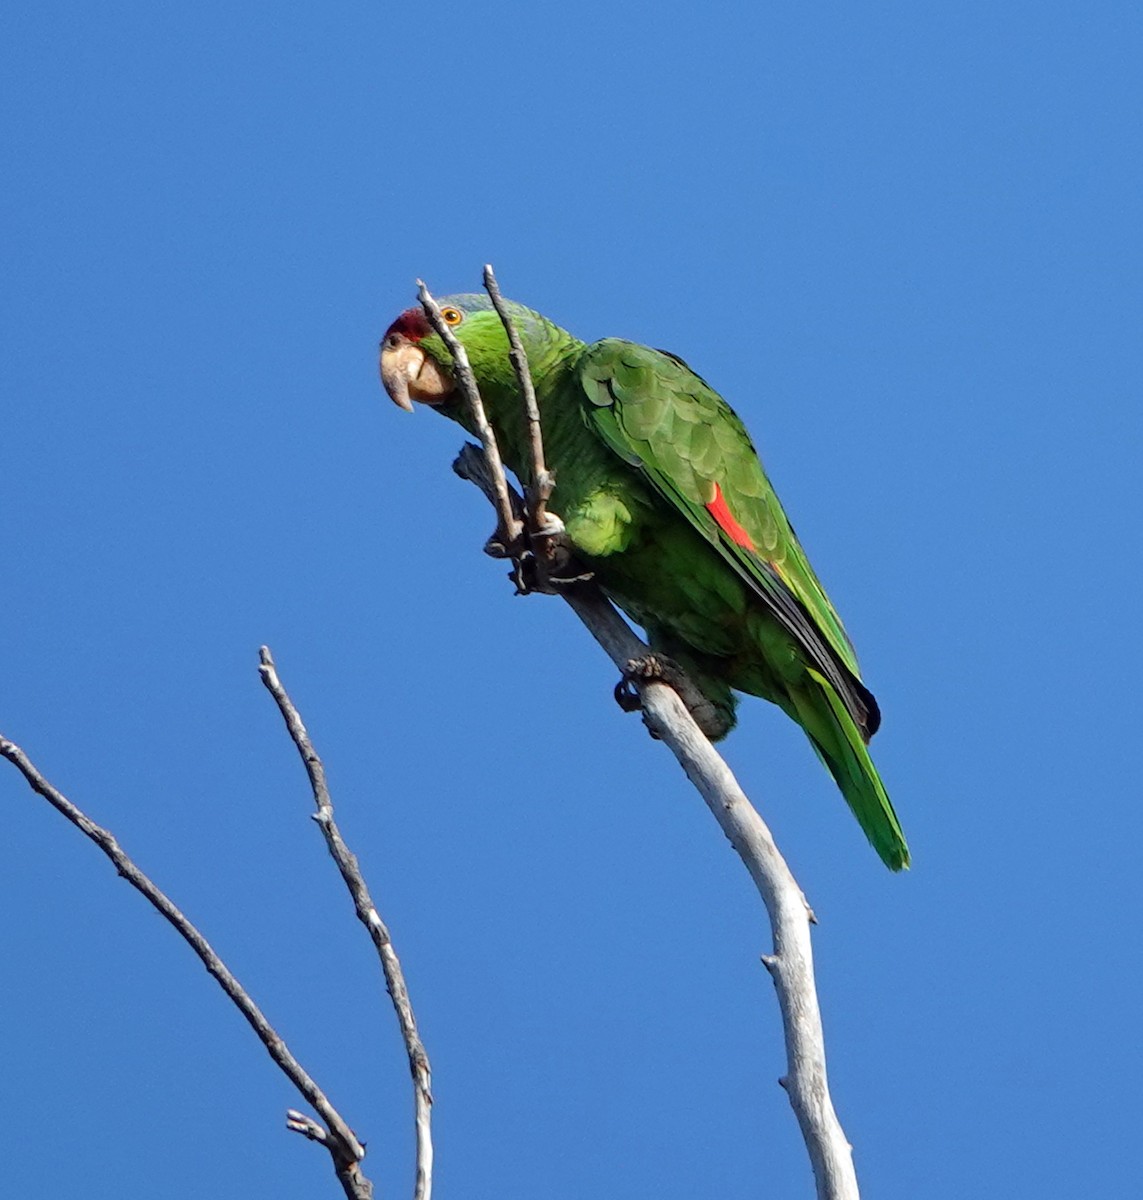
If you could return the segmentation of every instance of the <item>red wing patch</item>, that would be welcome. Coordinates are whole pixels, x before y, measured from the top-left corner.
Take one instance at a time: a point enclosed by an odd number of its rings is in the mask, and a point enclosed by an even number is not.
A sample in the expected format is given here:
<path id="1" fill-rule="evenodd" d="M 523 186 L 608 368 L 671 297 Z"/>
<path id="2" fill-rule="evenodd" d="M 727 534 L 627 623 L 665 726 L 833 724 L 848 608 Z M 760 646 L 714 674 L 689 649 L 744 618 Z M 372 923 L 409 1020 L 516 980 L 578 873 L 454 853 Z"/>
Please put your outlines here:
<path id="1" fill-rule="evenodd" d="M 722 530 L 737 544 L 751 551 L 755 551 L 755 545 L 747 532 L 736 520 L 731 513 L 723 497 L 720 487 L 715 483 L 714 499 L 705 506 Z"/>

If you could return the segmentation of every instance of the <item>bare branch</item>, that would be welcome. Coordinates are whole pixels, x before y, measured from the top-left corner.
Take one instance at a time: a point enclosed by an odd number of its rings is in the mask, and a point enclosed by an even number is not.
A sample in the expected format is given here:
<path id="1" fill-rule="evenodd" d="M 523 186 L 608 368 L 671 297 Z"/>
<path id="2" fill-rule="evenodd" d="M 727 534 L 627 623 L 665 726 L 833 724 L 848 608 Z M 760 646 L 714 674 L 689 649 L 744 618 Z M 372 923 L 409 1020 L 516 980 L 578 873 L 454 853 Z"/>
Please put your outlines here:
<path id="1" fill-rule="evenodd" d="M 528 522 L 533 532 L 544 530 L 547 504 L 554 487 L 554 477 L 546 468 L 539 410 L 526 353 L 518 333 L 508 313 L 491 264 L 486 264 L 483 273 L 484 286 L 493 303 L 508 336 L 510 348 L 509 357 L 517 377 L 527 419 L 533 482 L 527 490 L 527 510 Z"/>
<path id="2" fill-rule="evenodd" d="M 16 766 L 31 787 L 100 848 L 123 878 L 145 897 L 174 928 L 188 944 L 242 1014 L 272 1058 L 326 1124 L 319 1139 L 330 1152 L 339 1181 L 349 1200 L 372 1200 L 373 1186 L 359 1169 L 366 1150 L 309 1074 L 305 1071 L 255 1003 L 194 925 L 132 860 L 109 831 L 96 824 L 48 782 L 18 746 L 0 736 L 0 755 Z M 301 1119 L 320 1129 L 310 1118 Z"/>
<path id="3" fill-rule="evenodd" d="M 306 768 L 317 810 L 314 816 L 325 838 L 328 849 L 352 897 L 357 917 L 365 926 L 378 954 L 388 991 L 397 1015 L 413 1079 L 416 1140 L 416 1167 L 414 1200 L 431 1200 L 433 1156 L 431 1129 L 431 1071 L 428 1057 L 420 1037 L 400 962 L 392 944 L 390 933 L 373 901 L 355 856 L 345 842 L 337 825 L 323 764 L 315 750 L 300 715 L 281 682 L 270 649 L 264 645 L 260 651 L 259 673 L 264 684 L 274 698 Z M 308 1128 L 298 1128 L 298 1132 L 313 1136 Z M 308 1119 L 300 1116 L 296 1119 L 304 1122 Z"/>
<path id="4" fill-rule="evenodd" d="M 430 323 L 447 346 L 454 362 L 457 379 L 466 398 L 475 429 L 498 482 L 496 506 L 501 538 L 510 555 L 519 542 L 522 530 L 521 522 L 514 516 L 508 497 L 506 480 L 495 434 L 488 420 L 465 349 L 444 320 L 439 307 L 423 282 L 418 280 L 418 297 Z"/>
<path id="5" fill-rule="evenodd" d="M 640 696 L 646 724 L 669 748 L 703 798 L 754 880 L 770 918 L 775 953 L 762 957 L 777 990 L 787 1053 L 787 1075 L 782 1079 L 806 1143 L 815 1178 L 818 1200 L 860 1200 L 851 1149 L 836 1115 L 828 1089 L 823 1028 L 814 980 L 810 929 L 813 913 L 765 824 L 676 691 L 663 682 L 631 675 L 630 664 L 650 655 L 650 648 L 640 640 L 594 582 L 577 582 L 560 593 Z M 453 466 L 457 473 L 476 482 L 487 495 L 499 496 L 509 489 L 498 457 L 477 465 L 474 449 L 467 446 Z M 512 325 L 509 315 L 497 308 L 507 328 Z M 520 498 L 515 496 L 516 512 L 522 511 Z"/>
<path id="6" fill-rule="evenodd" d="M 287 1114 L 287 1128 L 302 1135 L 308 1139 L 325 1145 L 329 1137 L 324 1127 L 307 1115 L 295 1109 L 288 1109 Z"/>
<path id="7" fill-rule="evenodd" d="M 635 680 L 649 729 L 668 746 L 704 800 L 751 875 L 767 909 L 773 933 L 774 953 L 762 959 L 774 982 L 781 1011 L 787 1055 L 787 1072 L 782 1081 L 800 1126 L 813 1167 L 819 1200 L 856 1200 L 859 1194 L 850 1146 L 834 1110 L 828 1087 L 823 1026 L 814 982 L 810 923 L 814 916 L 767 827 L 727 765 L 698 727 L 676 691 L 662 682 Z M 629 660 L 646 654 L 648 649 L 594 585 L 577 585 L 564 598 L 621 671 Z"/>

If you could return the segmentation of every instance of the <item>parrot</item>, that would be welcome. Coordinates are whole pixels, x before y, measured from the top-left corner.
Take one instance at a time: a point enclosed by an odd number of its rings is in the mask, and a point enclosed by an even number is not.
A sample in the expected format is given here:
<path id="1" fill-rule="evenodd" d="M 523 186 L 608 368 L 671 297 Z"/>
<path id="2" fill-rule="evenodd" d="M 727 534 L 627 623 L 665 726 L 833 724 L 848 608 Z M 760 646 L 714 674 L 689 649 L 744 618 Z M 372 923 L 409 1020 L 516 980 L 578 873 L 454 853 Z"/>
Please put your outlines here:
<path id="1" fill-rule="evenodd" d="M 742 421 L 723 398 L 676 355 L 615 337 L 585 343 L 530 308 L 504 301 L 527 355 L 539 411 L 547 466 L 556 480 L 549 503 L 576 555 L 608 597 L 645 631 L 651 651 L 676 664 L 696 685 L 717 717 L 706 731 L 715 740 L 735 726 L 738 691 L 763 698 L 779 706 L 804 731 L 881 860 L 895 872 L 910 865 L 903 830 L 866 746 L 882 719 L 876 700 L 861 679 L 853 646 L 795 534 Z M 532 472 L 526 416 L 504 326 L 488 296 L 459 293 L 438 301 L 442 319 L 465 348 L 504 462 L 527 488 Z M 422 403 L 474 432 L 467 402 L 457 385 L 450 353 L 419 305 L 399 314 L 381 340 L 380 380 L 392 400 L 407 412 Z"/>

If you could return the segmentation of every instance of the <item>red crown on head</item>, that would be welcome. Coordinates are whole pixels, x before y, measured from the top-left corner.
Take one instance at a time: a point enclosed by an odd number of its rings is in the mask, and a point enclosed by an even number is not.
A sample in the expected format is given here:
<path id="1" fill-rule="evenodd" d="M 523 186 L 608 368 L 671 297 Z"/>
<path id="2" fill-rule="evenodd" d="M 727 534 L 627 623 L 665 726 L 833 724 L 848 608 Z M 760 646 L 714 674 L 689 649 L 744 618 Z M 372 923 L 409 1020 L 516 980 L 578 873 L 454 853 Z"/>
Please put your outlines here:
<path id="1" fill-rule="evenodd" d="M 414 342 L 418 341 L 429 335 L 432 330 L 422 308 L 416 306 L 408 309 L 401 313 L 388 329 L 387 334 L 397 333 Z"/>

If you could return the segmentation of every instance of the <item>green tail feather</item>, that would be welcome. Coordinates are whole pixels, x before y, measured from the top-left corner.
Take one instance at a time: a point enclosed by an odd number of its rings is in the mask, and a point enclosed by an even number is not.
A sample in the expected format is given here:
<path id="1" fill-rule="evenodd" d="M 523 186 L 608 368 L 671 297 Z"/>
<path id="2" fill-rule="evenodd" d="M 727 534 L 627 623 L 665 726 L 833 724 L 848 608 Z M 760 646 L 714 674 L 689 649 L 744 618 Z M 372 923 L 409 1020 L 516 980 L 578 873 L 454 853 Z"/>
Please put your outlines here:
<path id="1" fill-rule="evenodd" d="M 809 668 L 808 673 L 819 686 L 813 694 L 796 688 L 791 697 L 799 721 L 810 737 L 813 745 L 835 780 L 868 839 L 886 865 L 894 871 L 909 867 L 910 856 L 901 826 L 861 735 L 851 716 L 829 682 L 816 670 Z"/>

